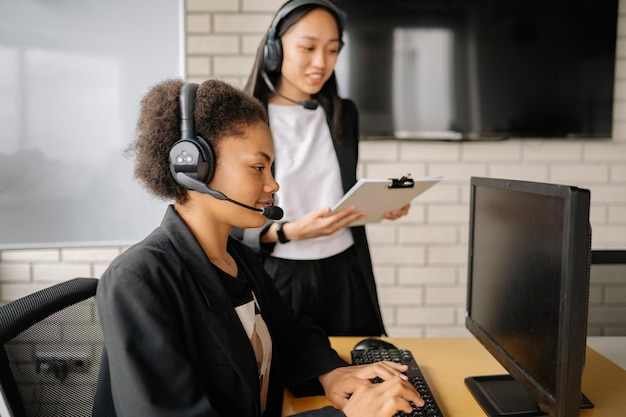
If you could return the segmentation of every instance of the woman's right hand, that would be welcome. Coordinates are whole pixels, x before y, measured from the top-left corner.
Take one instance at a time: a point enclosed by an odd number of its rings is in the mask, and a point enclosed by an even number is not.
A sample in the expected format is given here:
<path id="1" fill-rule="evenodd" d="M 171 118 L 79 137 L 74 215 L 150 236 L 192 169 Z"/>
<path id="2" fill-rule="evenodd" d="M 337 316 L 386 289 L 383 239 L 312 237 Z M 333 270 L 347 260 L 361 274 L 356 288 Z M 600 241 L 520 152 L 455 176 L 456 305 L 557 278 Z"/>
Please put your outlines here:
<path id="1" fill-rule="evenodd" d="M 366 211 L 356 211 L 356 207 L 349 207 L 332 214 L 330 214 L 331 210 L 329 207 L 311 212 L 299 220 L 287 223 L 283 226 L 283 230 L 286 236 L 291 240 L 300 240 L 322 236 L 330 235 L 346 227 L 349 227 L 351 223 L 365 216 Z"/>
<path id="2" fill-rule="evenodd" d="M 343 407 L 342 410 L 347 417 L 370 417 L 393 416 L 396 412 L 401 411 L 409 413 L 413 410 L 410 401 L 420 406 L 423 406 L 423 401 L 411 383 L 398 377 L 395 377 L 382 382 L 362 385 L 357 388 Z"/>

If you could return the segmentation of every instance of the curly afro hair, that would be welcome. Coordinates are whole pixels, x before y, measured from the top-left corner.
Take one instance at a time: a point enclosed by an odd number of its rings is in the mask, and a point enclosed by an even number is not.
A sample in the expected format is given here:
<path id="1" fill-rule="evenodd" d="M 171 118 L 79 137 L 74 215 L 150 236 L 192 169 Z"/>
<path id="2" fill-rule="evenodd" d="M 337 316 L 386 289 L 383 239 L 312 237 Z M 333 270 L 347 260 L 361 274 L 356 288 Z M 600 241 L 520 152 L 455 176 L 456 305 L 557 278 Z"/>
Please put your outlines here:
<path id="1" fill-rule="evenodd" d="M 184 81 L 177 79 L 170 79 L 156 85 L 142 98 L 137 126 L 137 137 L 127 150 L 135 156 L 135 175 L 153 195 L 164 200 L 174 200 L 179 203 L 184 203 L 187 199 L 186 188 L 177 183 L 171 174 L 168 157 L 170 149 L 180 138 L 181 117 L 180 94 Z M 196 94 L 194 109 L 194 124 L 197 136 L 201 136 L 213 146 L 217 158 L 219 158 L 219 144 L 223 137 L 244 135 L 245 129 L 261 121 L 268 123 L 267 115 L 263 106 L 254 98 L 234 87 L 218 80 L 208 80 L 200 85 Z"/>

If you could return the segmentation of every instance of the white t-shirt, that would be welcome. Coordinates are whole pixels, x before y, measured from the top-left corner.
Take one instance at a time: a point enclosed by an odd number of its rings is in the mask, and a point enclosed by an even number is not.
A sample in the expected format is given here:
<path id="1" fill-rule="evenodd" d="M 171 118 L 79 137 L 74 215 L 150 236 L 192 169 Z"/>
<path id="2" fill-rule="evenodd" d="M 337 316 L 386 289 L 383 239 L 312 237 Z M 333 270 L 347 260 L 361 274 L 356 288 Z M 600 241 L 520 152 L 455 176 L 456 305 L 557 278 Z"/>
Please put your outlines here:
<path id="1" fill-rule="evenodd" d="M 260 309 L 254 293 L 252 293 L 253 300 L 245 304 L 235 307 L 235 310 L 250 340 L 257 363 L 260 390 L 261 410 L 265 411 L 266 405 L 272 354 L 272 343 L 270 334 L 267 326 L 260 312 Z"/>
<path id="2" fill-rule="evenodd" d="M 292 221 L 300 219 L 312 211 L 333 206 L 344 195 L 339 164 L 323 108 L 320 106 L 315 110 L 306 109 L 301 106 L 292 106 L 269 104 L 268 109 L 270 124 L 275 146 L 275 178 L 281 187 L 275 196 L 275 204 L 283 208 L 285 214 L 282 221 Z M 289 242 L 285 244 L 276 243 L 272 256 L 280 258 L 298 260 L 323 259 L 340 253 L 354 244 L 351 232 L 346 228 L 331 235 Z"/>

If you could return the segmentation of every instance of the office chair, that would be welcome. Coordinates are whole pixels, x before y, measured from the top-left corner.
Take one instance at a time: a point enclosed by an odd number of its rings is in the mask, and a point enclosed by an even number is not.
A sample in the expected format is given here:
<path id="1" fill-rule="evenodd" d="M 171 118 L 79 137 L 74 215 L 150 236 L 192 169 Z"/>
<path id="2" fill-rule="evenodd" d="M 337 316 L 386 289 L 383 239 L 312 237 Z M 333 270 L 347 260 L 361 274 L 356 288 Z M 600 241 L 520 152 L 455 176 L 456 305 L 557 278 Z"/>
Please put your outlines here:
<path id="1" fill-rule="evenodd" d="M 56 284 L 0 307 L 0 389 L 11 417 L 52 416 L 91 416 L 98 376 L 103 339 L 95 305 L 95 297 L 98 280 L 94 278 L 77 278 Z"/>

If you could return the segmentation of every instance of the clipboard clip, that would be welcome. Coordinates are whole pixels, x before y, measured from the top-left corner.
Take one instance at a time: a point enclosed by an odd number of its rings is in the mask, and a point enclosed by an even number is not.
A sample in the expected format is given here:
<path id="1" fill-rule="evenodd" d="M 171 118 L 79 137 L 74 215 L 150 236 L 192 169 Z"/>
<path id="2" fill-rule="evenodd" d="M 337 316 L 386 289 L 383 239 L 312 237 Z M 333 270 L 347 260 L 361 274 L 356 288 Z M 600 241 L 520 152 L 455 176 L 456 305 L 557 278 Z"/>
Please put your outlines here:
<path id="1" fill-rule="evenodd" d="M 414 186 L 414 181 L 411 177 L 410 179 L 410 174 L 407 174 L 398 179 L 396 178 L 391 178 L 392 183 L 387 187 L 389 188 L 413 188 Z"/>

